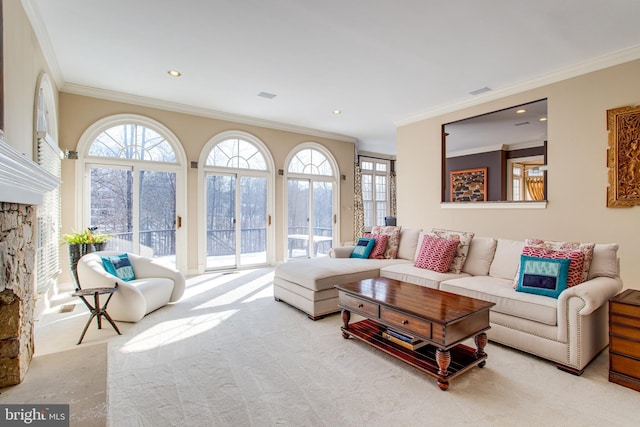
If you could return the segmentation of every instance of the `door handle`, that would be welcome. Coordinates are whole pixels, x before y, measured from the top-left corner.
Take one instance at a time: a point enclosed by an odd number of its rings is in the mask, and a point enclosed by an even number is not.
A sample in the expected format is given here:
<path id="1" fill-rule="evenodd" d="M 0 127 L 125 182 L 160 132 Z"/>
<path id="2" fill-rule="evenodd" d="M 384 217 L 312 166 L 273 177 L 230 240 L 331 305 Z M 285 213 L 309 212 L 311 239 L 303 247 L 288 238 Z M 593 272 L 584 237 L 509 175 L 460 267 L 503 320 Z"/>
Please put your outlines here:
<path id="1" fill-rule="evenodd" d="M 267 225 L 270 226 L 271 224 L 271 215 L 268 215 L 267 221 Z"/>
<path id="2" fill-rule="evenodd" d="M 177 216 L 176 224 L 176 228 L 178 229 L 181 228 L 182 224 L 181 225 L 182 221 L 182 220 L 181 216 Z"/>

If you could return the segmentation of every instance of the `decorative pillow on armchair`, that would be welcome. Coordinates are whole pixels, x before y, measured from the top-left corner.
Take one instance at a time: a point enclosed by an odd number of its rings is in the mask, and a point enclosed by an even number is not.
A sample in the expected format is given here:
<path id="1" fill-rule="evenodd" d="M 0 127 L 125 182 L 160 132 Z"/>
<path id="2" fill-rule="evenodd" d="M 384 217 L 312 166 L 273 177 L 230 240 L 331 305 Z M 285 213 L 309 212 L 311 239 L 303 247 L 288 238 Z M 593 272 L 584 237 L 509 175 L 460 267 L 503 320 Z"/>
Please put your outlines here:
<path id="1" fill-rule="evenodd" d="M 127 254 L 125 253 L 120 255 L 114 256 L 101 257 L 103 265 L 106 271 L 111 274 L 119 278 L 124 281 L 128 281 L 135 280 L 135 275 L 134 271 Z"/>
<path id="2" fill-rule="evenodd" d="M 459 241 L 454 239 L 446 239 L 430 234 L 425 234 L 419 252 L 415 262 L 415 267 L 422 268 L 442 273 L 448 272 L 455 256 Z"/>

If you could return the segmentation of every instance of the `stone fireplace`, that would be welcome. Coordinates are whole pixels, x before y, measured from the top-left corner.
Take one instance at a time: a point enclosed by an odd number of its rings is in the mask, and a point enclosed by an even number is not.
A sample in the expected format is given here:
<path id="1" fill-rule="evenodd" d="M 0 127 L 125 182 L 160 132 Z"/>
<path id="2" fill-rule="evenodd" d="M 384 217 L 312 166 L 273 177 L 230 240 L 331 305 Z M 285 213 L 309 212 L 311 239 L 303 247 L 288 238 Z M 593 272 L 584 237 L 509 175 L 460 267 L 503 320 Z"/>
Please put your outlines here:
<path id="1" fill-rule="evenodd" d="M 42 203 L 42 195 L 60 184 L 59 179 L 46 172 L 36 163 L 27 158 L 3 141 L 0 134 L 0 367 L 0 387 L 18 384 L 23 380 L 34 352 L 35 285 L 34 281 L 36 254 L 35 242 L 37 206 Z"/>

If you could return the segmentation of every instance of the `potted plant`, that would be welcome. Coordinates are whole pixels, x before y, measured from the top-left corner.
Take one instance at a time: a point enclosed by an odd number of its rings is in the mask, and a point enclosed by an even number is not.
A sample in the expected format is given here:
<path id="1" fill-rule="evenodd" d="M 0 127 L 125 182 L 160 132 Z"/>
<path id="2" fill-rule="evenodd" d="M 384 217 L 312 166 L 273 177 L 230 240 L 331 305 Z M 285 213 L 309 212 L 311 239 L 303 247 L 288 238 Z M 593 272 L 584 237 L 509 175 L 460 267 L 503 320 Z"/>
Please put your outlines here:
<path id="1" fill-rule="evenodd" d="M 97 251 L 102 251 L 107 241 L 110 237 L 110 235 L 96 232 L 97 227 L 90 227 L 81 232 L 75 232 L 71 234 L 65 234 L 61 237 L 68 246 L 69 261 L 71 273 L 77 289 L 81 289 L 77 275 L 77 264 L 80 258 L 86 254 Z"/>

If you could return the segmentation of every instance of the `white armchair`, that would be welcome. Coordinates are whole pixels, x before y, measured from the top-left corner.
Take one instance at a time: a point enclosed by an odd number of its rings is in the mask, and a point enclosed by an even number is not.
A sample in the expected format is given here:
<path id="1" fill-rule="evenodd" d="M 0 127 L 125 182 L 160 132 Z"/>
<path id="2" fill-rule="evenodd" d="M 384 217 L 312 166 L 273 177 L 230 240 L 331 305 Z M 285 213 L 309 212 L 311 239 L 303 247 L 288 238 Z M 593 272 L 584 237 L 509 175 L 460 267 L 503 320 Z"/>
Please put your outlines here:
<path id="1" fill-rule="evenodd" d="M 80 259 L 77 266 L 79 283 L 82 289 L 105 287 L 112 287 L 117 283 L 118 291 L 114 293 L 108 307 L 108 313 L 116 321 L 137 322 L 149 313 L 171 302 L 175 302 L 181 298 L 185 289 L 185 279 L 182 273 L 174 269 L 161 264 L 155 260 L 129 253 L 127 253 L 135 274 L 135 280 L 124 281 L 106 271 L 102 262 L 102 256 L 110 256 L 119 255 L 123 252 L 105 251 L 100 251 L 87 254 Z"/>

